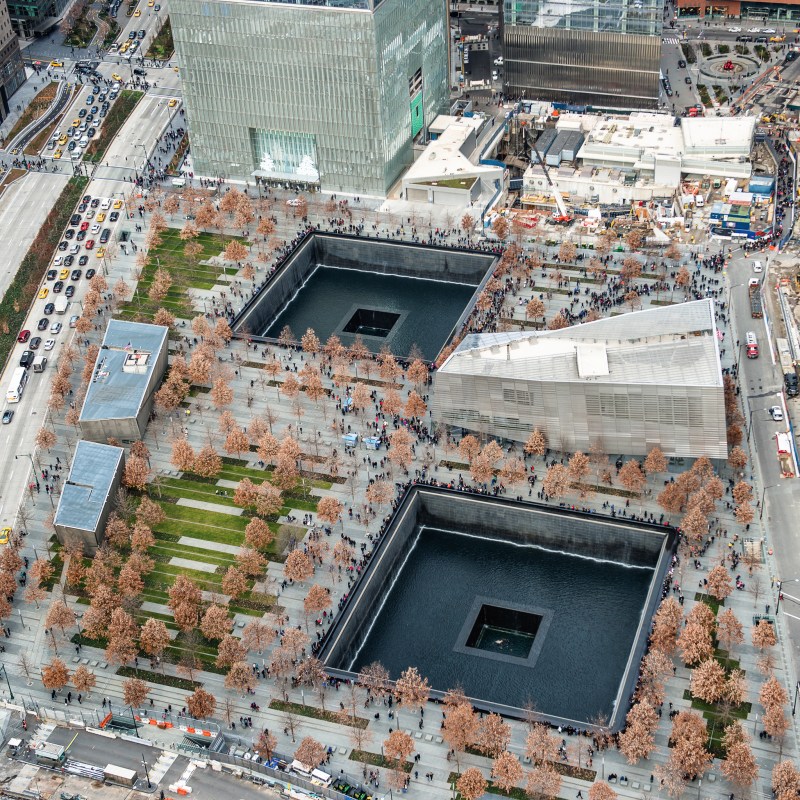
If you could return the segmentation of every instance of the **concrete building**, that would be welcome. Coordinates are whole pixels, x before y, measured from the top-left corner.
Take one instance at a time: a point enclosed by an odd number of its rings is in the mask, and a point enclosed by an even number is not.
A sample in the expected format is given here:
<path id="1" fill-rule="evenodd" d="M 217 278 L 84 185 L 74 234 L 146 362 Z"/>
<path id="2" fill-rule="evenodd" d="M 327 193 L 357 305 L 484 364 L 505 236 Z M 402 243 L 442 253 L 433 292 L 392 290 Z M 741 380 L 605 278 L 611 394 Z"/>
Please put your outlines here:
<path id="1" fill-rule="evenodd" d="M 109 322 L 89 386 L 79 420 L 83 438 L 104 443 L 110 436 L 124 442 L 143 438 L 153 404 L 154 396 L 166 369 L 168 358 L 168 327 L 124 321 L 115 319 Z"/>
<path id="2" fill-rule="evenodd" d="M 608 454 L 644 455 L 656 444 L 669 456 L 727 458 L 727 447 L 722 375 L 712 299 L 630 313 L 556 331 L 474 334 L 466 337 L 435 374 L 431 408 L 434 421 L 482 433 L 524 442 L 535 427 L 543 431 L 551 447 L 571 452 L 599 447 Z"/>
<path id="3" fill-rule="evenodd" d="M 677 127 L 673 115 L 635 112 L 625 116 L 586 114 L 563 115 L 554 128 L 545 129 L 536 142 L 536 148 L 549 166 L 549 174 L 567 201 L 623 204 L 673 199 L 685 176 L 748 179 L 753 171 L 750 156 L 756 123 L 756 117 L 737 117 L 681 118 Z M 540 197 L 550 195 L 549 183 L 540 164 L 532 157 L 530 166 L 524 174 L 522 203 L 536 206 Z M 563 148 L 558 147 L 559 135 L 577 133 L 583 137 L 583 142 L 573 159 L 566 158 Z"/>
<path id="4" fill-rule="evenodd" d="M 456 117 L 441 114 L 429 127 L 432 140 L 402 178 L 402 198 L 407 200 L 459 207 L 467 207 L 478 200 L 482 193 L 493 194 L 501 185 L 504 172 L 502 167 L 477 163 L 479 158 L 477 152 L 478 138 L 488 123 L 486 116 Z"/>
<path id="5" fill-rule="evenodd" d="M 122 448 L 80 440 L 77 444 L 69 475 L 63 486 L 54 521 L 54 526 L 59 542 L 64 545 L 76 542 L 82 543 L 86 554 L 92 556 L 103 540 L 106 522 L 113 507 L 114 498 L 122 479 L 124 468 L 124 452 Z"/>
<path id="6" fill-rule="evenodd" d="M 4 120 L 10 111 L 9 100 L 26 79 L 25 69 L 22 60 L 17 36 L 12 25 L 8 7 L 5 2 L 0 2 L 0 123 Z"/>
<path id="7" fill-rule="evenodd" d="M 30 38 L 43 35 L 56 27 L 67 5 L 70 0 L 6 0 L 11 22 L 16 35 L 23 38 Z"/>
<path id="8" fill-rule="evenodd" d="M 312 0 L 305 4 L 271 2 L 175 0 L 169 9 L 175 44 L 180 63 L 196 174 L 319 186 L 325 191 L 384 196 L 413 159 L 412 145 L 439 113 L 446 113 L 448 97 L 448 4 L 442 0 Z"/>
<path id="9" fill-rule="evenodd" d="M 501 22 L 504 62 L 504 90 L 507 97 L 551 100 L 569 104 L 592 105 L 610 109 L 653 108 L 658 106 L 663 0 L 579 0 L 503 0 Z"/>

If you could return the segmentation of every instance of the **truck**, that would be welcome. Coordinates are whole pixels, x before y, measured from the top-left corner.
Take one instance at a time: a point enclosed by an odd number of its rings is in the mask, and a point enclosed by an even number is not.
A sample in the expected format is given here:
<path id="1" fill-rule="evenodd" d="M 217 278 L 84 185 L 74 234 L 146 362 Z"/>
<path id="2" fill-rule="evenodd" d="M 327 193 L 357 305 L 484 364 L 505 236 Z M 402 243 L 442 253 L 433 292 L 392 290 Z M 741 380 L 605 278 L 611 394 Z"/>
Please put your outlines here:
<path id="1" fill-rule="evenodd" d="M 763 318 L 763 312 L 761 294 L 761 285 L 759 279 L 751 279 L 749 283 L 749 291 L 751 311 L 752 318 Z"/>
<path id="2" fill-rule="evenodd" d="M 54 305 L 56 314 L 65 314 L 69 306 L 69 301 L 66 297 L 62 296 L 62 297 L 57 298 Z"/>
<path id="3" fill-rule="evenodd" d="M 794 469 L 794 464 L 791 451 L 792 444 L 788 433 L 779 433 L 776 435 L 777 453 L 780 466 L 782 478 L 792 478 L 795 476 Z"/>

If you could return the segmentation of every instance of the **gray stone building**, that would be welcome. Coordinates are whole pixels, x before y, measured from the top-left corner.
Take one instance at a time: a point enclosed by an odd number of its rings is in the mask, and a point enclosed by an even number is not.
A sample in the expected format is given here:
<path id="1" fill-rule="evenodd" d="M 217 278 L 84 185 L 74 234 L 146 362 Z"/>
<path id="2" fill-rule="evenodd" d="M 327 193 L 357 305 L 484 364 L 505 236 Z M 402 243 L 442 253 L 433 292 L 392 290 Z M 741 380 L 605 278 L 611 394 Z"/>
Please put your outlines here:
<path id="1" fill-rule="evenodd" d="M 122 479 L 124 468 L 124 450 L 118 447 L 86 441 L 78 441 L 68 478 L 64 484 L 54 520 L 54 526 L 59 542 L 63 545 L 78 542 L 82 544 L 87 555 L 92 555 L 103 541 L 106 522 L 113 507 L 115 495 Z"/>
<path id="2" fill-rule="evenodd" d="M 523 442 L 536 427 L 545 433 L 550 448 L 570 452 L 598 449 L 607 454 L 643 455 L 656 445 L 668 456 L 727 458 L 727 448 L 723 385 L 713 301 L 709 299 L 639 311 L 554 331 L 468 335 L 434 375 L 431 413 L 435 422 Z"/>
<path id="3" fill-rule="evenodd" d="M 154 395 L 167 368 L 168 356 L 168 327 L 114 319 L 109 322 L 96 362 L 79 420 L 83 438 L 103 443 L 112 437 L 120 441 L 133 441 L 143 438 L 154 400 Z"/>
<path id="4" fill-rule="evenodd" d="M 11 22 L 8 5 L 0 0 L 0 122 L 4 121 L 10 110 L 10 99 L 19 88 L 26 80 L 26 74 L 20 51 L 18 39 Z"/>

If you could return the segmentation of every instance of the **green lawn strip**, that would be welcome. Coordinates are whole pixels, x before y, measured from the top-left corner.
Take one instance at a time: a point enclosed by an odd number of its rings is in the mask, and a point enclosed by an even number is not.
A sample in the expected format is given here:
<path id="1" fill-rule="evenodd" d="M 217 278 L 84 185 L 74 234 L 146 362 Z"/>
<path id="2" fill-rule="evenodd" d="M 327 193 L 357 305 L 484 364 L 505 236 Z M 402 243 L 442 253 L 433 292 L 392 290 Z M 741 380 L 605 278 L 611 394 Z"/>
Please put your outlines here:
<path id="1" fill-rule="evenodd" d="M 259 618 L 263 617 L 265 610 L 253 608 L 249 608 L 239 605 L 229 604 L 228 607 L 231 612 L 254 617 Z"/>
<path id="2" fill-rule="evenodd" d="M 208 486 L 201 488 L 188 482 L 184 483 L 178 481 L 177 484 L 166 482 L 175 479 L 167 479 L 160 489 L 162 496 L 195 500 L 201 501 L 231 508 L 237 507 L 233 500 L 232 496 L 233 490 L 228 490 L 232 493 L 230 497 L 215 494 L 214 491 L 209 491 Z"/>
<path id="3" fill-rule="evenodd" d="M 175 676 L 158 673 L 143 669 L 137 669 L 129 667 L 121 667 L 117 669 L 116 674 L 122 677 L 134 678 L 138 678 L 149 682 L 181 689 L 191 692 L 203 685 L 202 683 Z"/>
<path id="4" fill-rule="evenodd" d="M 99 135 L 90 142 L 84 154 L 84 161 L 96 163 L 102 161 L 109 146 L 134 109 L 140 99 L 144 96 L 144 92 L 131 90 L 122 90 L 117 100 L 113 103 L 109 112 L 100 129 Z"/>
<path id="5" fill-rule="evenodd" d="M 349 759 L 373 766 L 391 769 L 395 768 L 395 763 L 391 760 L 386 758 L 380 754 L 361 750 L 353 749 L 349 755 Z M 401 765 L 401 770 L 409 774 L 413 767 L 412 763 L 406 761 Z"/>
<path id="6" fill-rule="evenodd" d="M 196 522 L 187 523 L 183 520 L 173 520 L 167 519 L 157 525 L 154 529 L 154 534 L 164 533 L 181 537 L 190 537 L 213 543 L 225 544 L 240 547 L 244 545 L 244 534 L 238 531 L 224 530 L 217 527 L 204 525 Z"/>
<path id="7" fill-rule="evenodd" d="M 149 549 L 149 554 L 154 557 L 159 556 L 168 559 L 173 557 L 188 558 L 209 563 L 220 564 L 227 566 L 235 562 L 234 556 L 230 554 L 210 549 L 183 544 L 171 543 L 159 543 Z"/>
<path id="8" fill-rule="evenodd" d="M 348 716 L 346 720 L 341 718 L 337 713 L 302 704 L 273 699 L 269 704 L 270 708 L 286 712 L 291 712 L 298 715 L 339 724 L 345 724 L 351 727 L 357 727 L 365 730 L 369 724 L 368 720 L 360 717 L 353 718 Z M 406 771 L 410 771 L 411 766 L 409 763 Z"/>
<path id="9" fill-rule="evenodd" d="M 203 526 L 220 529 L 226 531 L 243 533 L 249 521 L 246 517 L 232 515 L 199 509 L 190 506 L 165 503 L 161 504 L 168 518 L 182 520 L 188 522 L 195 522 Z"/>
<path id="10" fill-rule="evenodd" d="M 84 192 L 88 179 L 81 177 L 70 179 L 53 206 L 24 257 L 0 303 L 0 317 L 8 327 L 8 333 L 0 333 L 0 368 L 4 365 L 10 353 L 15 346 L 18 333 L 24 322 L 31 304 L 38 293 L 40 284 L 50 266 L 52 255 L 61 238 L 63 230 L 72 215 L 74 207 Z"/>
<path id="11" fill-rule="evenodd" d="M 202 588 L 209 587 L 213 590 L 218 590 L 223 576 L 218 573 L 209 573 L 184 567 L 156 562 L 155 569 L 144 578 L 145 586 L 162 589 L 164 585 L 170 585 L 178 575 L 183 575 L 189 578 Z"/>
<path id="12" fill-rule="evenodd" d="M 167 17 L 158 33 L 151 43 L 146 53 L 147 58 L 159 60 L 163 61 L 169 59 L 174 51 L 174 45 L 170 19 Z"/>
<path id="13" fill-rule="evenodd" d="M 694 597 L 695 601 L 704 603 L 711 609 L 715 616 L 717 615 L 721 606 L 724 605 L 724 600 L 718 600 L 710 595 L 698 592 L 696 592 Z"/>
<path id="14" fill-rule="evenodd" d="M 691 701 L 692 708 L 702 711 L 704 717 L 708 720 L 721 720 L 725 715 L 718 704 L 708 703 L 692 696 L 691 691 L 687 689 L 684 692 L 684 699 Z M 740 706 L 732 708 L 728 711 L 728 716 L 735 719 L 747 719 L 752 709 L 752 704 L 749 702 L 743 702 Z"/>
<path id="15" fill-rule="evenodd" d="M 514 800 L 530 800 L 530 798 L 522 788 L 514 787 L 508 792 L 494 785 L 492 781 L 487 780 L 486 792 L 507 797 L 514 798 Z M 460 773 L 456 772 L 450 772 L 448 778 L 448 784 L 454 785 L 460 777 Z M 461 794 L 457 792 L 455 800 L 463 800 Z"/>
<path id="16" fill-rule="evenodd" d="M 157 612 L 147 611 L 139 611 L 134 614 L 136 619 L 140 624 L 151 618 L 157 619 L 165 623 L 166 627 L 171 630 L 180 630 L 170 615 Z"/>

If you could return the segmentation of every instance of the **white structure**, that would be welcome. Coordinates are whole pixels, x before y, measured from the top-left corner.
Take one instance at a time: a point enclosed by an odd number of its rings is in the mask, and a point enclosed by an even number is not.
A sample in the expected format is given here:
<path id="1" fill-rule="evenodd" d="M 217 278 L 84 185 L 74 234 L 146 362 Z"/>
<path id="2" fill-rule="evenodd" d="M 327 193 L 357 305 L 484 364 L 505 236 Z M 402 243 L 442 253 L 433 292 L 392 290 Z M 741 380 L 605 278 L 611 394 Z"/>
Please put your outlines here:
<path id="1" fill-rule="evenodd" d="M 727 448 L 722 375 L 712 300 L 708 299 L 636 312 L 554 331 L 468 335 L 435 374 L 431 413 L 436 422 L 524 442 L 535 427 L 545 432 L 550 447 L 566 451 L 586 451 L 596 447 L 609 454 L 644 455 L 656 444 L 669 456 L 727 458 Z"/>
<path id="2" fill-rule="evenodd" d="M 503 169 L 497 166 L 476 164 L 469 158 L 475 154 L 479 136 L 487 121 L 484 116 L 462 117 L 439 115 L 428 129 L 433 138 L 403 176 L 402 181 L 402 198 L 406 200 L 455 206 L 466 206 L 477 200 L 485 189 L 494 189 L 503 178 Z"/>
<path id="3" fill-rule="evenodd" d="M 624 204 L 672 198 L 683 176 L 692 175 L 745 179 L 751 176 L 752 167 L 749 159 L 756 122 L 756 117 L 685 117 L 676 125 L 674 116 L 654 113 L 635 112 L 626 117 L 590 115 L 566 115 L 557 122 L 556 130 L 575 130 L 584 133 L 585 140 L 577 155 L 577 166 L 563 164 L 550 172 L 562 193 L 577 200 L 613 204 Z M 535 198 L 547 194 L 547 178 L 533 156 L 524 176 L 523 203 L 534 204 Z"/>

